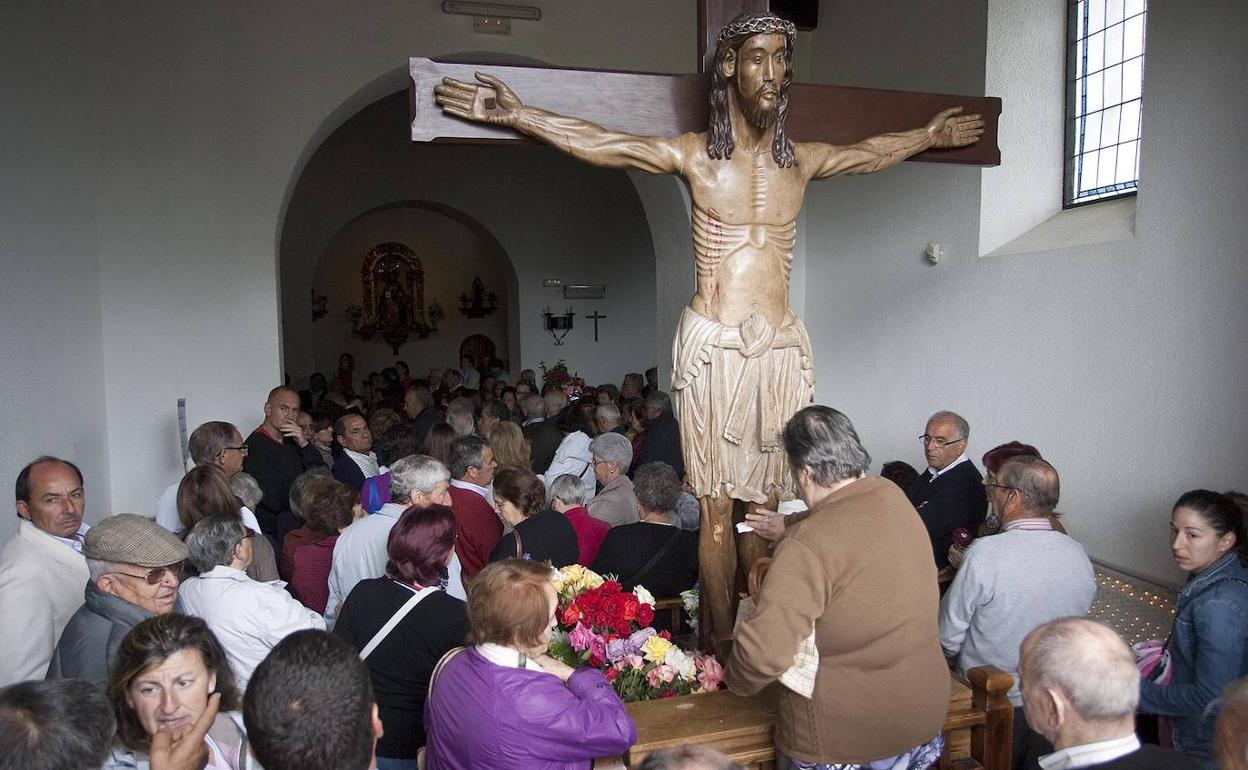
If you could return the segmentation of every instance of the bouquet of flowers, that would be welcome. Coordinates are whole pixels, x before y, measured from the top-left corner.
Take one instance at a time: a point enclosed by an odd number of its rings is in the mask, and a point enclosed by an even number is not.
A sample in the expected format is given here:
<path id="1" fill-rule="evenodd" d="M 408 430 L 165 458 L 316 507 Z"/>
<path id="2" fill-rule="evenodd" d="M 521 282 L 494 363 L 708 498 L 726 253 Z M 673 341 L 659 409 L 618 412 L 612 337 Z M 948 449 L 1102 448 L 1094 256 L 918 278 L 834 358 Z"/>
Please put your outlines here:
<path id="1" fill-rule="evenodd" d="M 585 383 L 584 379 L 574 374 L 569 374 L 565 359 L 559 359 L 548 368 L 543 360 L 538 364 L 542 374 L 543 384 L 543 390 L 552 384 L 560 387 L 570 400 L 577 398 L 582 394 Z"/>
<path id="2" fill-rule="evenodd" d="M 668 631 L 658 632 L 652 627 L 655 598 L 642 586 L 627 594 L 618 582 L 603 577 L 579 565 L 571 565 L 555 572 L 553 580 L 560 599 L 556 616 L 559 626 L 552 638 L 550 655 L 572 666 L 589 665 L 600 669 L 624 701 L 647 700 L 717 690 L 723 677 L 723 668 L 714 656 L 684 650 L 672 643 Z"/>

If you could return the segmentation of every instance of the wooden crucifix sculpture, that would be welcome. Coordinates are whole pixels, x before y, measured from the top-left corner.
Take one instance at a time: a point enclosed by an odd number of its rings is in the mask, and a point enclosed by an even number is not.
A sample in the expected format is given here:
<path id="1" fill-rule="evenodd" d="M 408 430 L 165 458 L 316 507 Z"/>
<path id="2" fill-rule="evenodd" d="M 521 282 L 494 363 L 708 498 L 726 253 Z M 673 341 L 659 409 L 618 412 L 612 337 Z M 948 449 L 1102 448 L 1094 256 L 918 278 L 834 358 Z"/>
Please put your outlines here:
<path id="1" fill-rule="evenodd" d="M 779 436 L 787 418 L 812 400 L 814 380 L 812 348 L 804 326 L 789 307 L 789 281 L 797 218 L 808 182 L 840 175 L 876 172 L 923 152 L 927 159 L 988 165 L 999 162 L 994 138 L 1000 100 L 791 84 L 794 25 L 765 11 L 740 13 L 719 29 L 701 60 L 710 64 L 709 85 L 704 76 L 671 76 L 497 67 L 522 93 L 539 92 L 548 110 L 528 105 L 501 78 L 466 67 L 412 59 L 413 140 L 502 138 L 499 129 L 518 132 L 593 165 L 679 175 L 690 190 L 697 288 L 679 323 L 674 346 L 673 386 L 688 480 L 701 504 L 700 562 L 705 645 L 717 645 L 731 637 L 738 586 L 738 547 L 745 570 L 766 548 L 756 534 L 734 539 L 734 520 L 750 510 L 774 510 L 777 502 L 794 498 L 794 486 Z M 760 4 L 702 0 L 703 39 L 710 41 L 707 22 L 730 6 Z M 811 106 L 796 141 L 788 134 L 790 106 Z M 468 122 L 455 125 L 429 104 L 431 94 L 442 112 Z M 569 117 L 550 110 L 566 108 L 583 116 Z M 985 134 L 991 139 L 978 152 L 976 145 Z M 978 114 L 962 114 L 968 102 Z"/>

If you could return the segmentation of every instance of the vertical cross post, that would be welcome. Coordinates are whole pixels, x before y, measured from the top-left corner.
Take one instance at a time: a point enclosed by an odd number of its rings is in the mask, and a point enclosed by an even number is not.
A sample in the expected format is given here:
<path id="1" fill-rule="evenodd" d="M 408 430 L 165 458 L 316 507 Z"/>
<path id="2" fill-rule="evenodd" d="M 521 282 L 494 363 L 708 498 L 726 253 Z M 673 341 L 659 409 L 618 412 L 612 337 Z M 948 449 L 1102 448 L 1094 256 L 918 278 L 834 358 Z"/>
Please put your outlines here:
<path id="1" fill-rule="evenodd" d="M 599 314 L 596 309 L 593 314 L 589 314 L 585 315 L 585 318 L 594 320 L 594 340 L 595 342 L 599 341 L 599 333 L 598 322 L 601 318 L 606 320 L 607 316 Z"/>

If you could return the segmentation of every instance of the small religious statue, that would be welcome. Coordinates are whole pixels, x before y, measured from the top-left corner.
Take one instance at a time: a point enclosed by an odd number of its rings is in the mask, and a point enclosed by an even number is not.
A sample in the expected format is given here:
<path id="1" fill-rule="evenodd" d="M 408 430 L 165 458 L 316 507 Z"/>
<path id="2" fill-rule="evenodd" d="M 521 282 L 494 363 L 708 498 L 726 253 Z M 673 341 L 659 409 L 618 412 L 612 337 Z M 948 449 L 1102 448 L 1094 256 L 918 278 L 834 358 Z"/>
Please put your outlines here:
<path id="1" fill-rule="evenodd" d="M 811 401 L 814 381 L 811 346 L 805 327 L 789 307 L 789 278 L 798 216 L 808 182 L 844 174 L 865 174 L 884 169 L 926 149 L 960 147 L 977 142 L 984 128 L 980 115 L 961 115 L 961 106 L 942 110 L 923 127 L 875 136 L 850 145 L 790 141 L 785 132 L 795 33 L 794 24 L 768 13 L 744 13 L 725 25 L 717 36 L 710 95 L 711 110 L 708 131 L 671 137 L 639 136 L 607 130 L 593 123 L 528 106 L 498 78 L 477 72 L 480 85 L 447 78 L 434 88 L 437 102 L 446 113 L 469 120 L 510 127 L 592 165 L 680 175 L 691 192 L 696 290 L 681 319 L 674 344 L 673 392 L 676 398 L 687 477 L 701 505 L 700 559 L 706 639 L 716 644 L 731 637 L 736 594 L 737 548 L 734 542 L 734 500 L 751 509 L 773 509 L 778 501 L 794 498 L 794 486 L 779 437 L 787 418 Z M 747 568 L 763 548 L 757 535 L 746 535 L 741 549 Z"/>

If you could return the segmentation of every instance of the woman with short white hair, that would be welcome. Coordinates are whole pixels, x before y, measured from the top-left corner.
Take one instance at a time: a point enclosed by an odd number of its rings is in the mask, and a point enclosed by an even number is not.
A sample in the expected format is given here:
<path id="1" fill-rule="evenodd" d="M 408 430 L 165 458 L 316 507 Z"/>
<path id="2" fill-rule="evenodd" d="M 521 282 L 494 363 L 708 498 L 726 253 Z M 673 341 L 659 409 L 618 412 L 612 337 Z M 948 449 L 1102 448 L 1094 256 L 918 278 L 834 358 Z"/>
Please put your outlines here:
<path id="1" fill-rule="evenodd" d="M 256 535 L 235 516 L 219 515 L 208 516 L 196 524 L 186 538 L 190 561 L 200 572 L 199 576 L 184 580 L 178 590 L 184 612 L 204 619 L 224 648 L 233 671 L 243 690 L 255 668 L 275 645 L 289 634 L 302 629 L 325 629 L 325 622 L 322 616 L 308 609 L 286 592 L 282 581 L 258 582 L 247 576 L 245 570 L 252 560 L 252 540 Z"/>

